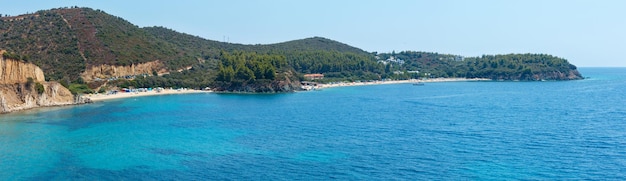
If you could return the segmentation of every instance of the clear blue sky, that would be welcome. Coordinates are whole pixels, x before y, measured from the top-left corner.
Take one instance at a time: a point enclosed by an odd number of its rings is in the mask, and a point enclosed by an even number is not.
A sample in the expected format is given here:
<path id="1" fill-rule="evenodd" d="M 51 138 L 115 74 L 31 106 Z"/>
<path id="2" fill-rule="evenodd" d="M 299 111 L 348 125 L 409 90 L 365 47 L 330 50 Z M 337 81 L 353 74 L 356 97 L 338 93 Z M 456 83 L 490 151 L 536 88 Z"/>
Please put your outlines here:
<path id="1" fill-rule="evenodd" d="M 626 50 L 626 1 L 558 0 L 409 0 L 274 0 L 270 1 L 248 0 L 225 0 L 221 1 L 203 0 L 162 1 L 82 0 L 24 0 L 14 1 L 0 0 L 0 14 L 18 15 L 39 10 L 70 6 L 91 7 L 121 17 L 141 27 L 148 26 L 162 26 L 183 32 L 214 40 L 248 44 L 268 44 L 316 36 L 330 38 L 369 51 L 385 52 L 411 50 L 456 54 L 466 56 L 478 56 L 484 54 L 528 53 L 544 53 L 566 58 L 572 63 L 581 67 L 594 66 L 626 67 L 626 59 L 623 55 Z"/>

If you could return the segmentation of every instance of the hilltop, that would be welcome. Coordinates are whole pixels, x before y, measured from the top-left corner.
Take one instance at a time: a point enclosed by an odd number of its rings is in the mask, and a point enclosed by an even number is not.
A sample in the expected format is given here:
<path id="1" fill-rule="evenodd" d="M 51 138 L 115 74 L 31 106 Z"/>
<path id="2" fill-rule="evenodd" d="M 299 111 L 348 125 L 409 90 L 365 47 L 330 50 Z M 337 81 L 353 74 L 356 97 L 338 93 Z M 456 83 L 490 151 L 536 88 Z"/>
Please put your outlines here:
<path id="1" fill-rule="evenodd" d="M 221 42 L 212 40 L 208 40 L 201 37 L 175 31 L 164 27 L 155 26 L 153 27 L 146 27 L 142 29 L 160 39 L 164 40 L 193 53 L 204 55 L 208 54 L 210 50 L 241 51 L 252 51 L 261 53 L 282 52 L 305 51 L 331 51 L 346 52 L 358 54 L 369 54 L 368 52 L 352 46 L 333 40 L 321 37 L 313 37 L 273 44 L 261 45 L 249 45 Z"/>
<path id="2" fill-rule="evenodd" d="M 138 27 L 120 17 L 113 16 L 103 11 L 77 7 L 45 10 L 30 14 L 0 18 L 0 49 L 7 50 L 6 56 L 32 63 L 40 67 L 46 75 L 47 80 L 58 81 L 65 86 L 84 85 L 91 89 L 72 90 L 76 93 L 87 93 L 93 91 L 103 91 L 117 87 L 185 87 L 200 88 L 209 87 L 226 91 L 267 92 L 292 91 L 298 89 L 299 81 L 304 80 L 303 74 L 318 73 L 326 75 L 324 81 L 345 81 L 418 78 L 425 77 L 453 77 L 486 78 L 501 80 L 570 80 L 582 78 L 573 65 L 569 64 L 567 60 L 549 55 L 535 54 L 518 54 L 472 57 L 423 52 L 406 51 L 398 53 L 370 53 L 349 45 L 322 37 L 314 37 L 266 45 L 246 45 L 208 40 L 201 37 L 179 32 L 163 27 Z"/>

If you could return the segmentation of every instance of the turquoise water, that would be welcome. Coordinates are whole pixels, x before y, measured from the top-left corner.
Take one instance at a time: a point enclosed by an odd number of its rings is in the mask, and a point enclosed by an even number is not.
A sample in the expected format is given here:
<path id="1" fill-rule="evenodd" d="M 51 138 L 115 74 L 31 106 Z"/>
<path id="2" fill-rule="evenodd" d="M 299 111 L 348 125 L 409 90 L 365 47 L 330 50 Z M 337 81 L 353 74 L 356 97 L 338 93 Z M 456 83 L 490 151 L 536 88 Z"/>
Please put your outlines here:
<path id="1" fill-rule="evenodd" d="M 80 106 L 40 109 L 0 116 L 0 180 L 275 180 L 279 179 L 326 180 L 330 179 L 353 180 L 428 180 L 547 179 L 555 180 L 574 179 L 625 180 L 626 173 L 626 68 L 580 68 L 587 80 L 560 82 L 465 82 L 427 83 L 424 87 L 405 84 L 334 88 L 321 91 L 267 95 L 198 94 L 145 97 L 110 101 Z"/>

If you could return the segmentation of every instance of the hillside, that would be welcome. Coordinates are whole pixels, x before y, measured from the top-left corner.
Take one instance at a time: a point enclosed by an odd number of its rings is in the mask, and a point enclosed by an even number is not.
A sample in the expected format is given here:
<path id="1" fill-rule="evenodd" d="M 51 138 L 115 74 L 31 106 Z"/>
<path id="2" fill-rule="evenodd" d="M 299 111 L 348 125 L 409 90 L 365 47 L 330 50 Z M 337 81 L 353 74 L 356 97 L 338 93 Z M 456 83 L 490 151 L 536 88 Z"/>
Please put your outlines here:
<path id="1" fill-rule="evenodd" d="M 571 64 L 565 59 L 550 55 L 540 54 L 518 54 L 496 55 L 484 55 L 480 57 L 463 57 L 458 55 L 442 54 L 426 52 L 404 51 L 399 53 L 383 54 L 378 55 L 379 62 L 385 63 L 388 69 L 390 65 L 395 65 L 400 68 L 396 71 L 406 72 L 411 71 L 419 71 L 419 74 L 397 74 L 393 76 L 397 78 L 439 77 L 487 78 L 494 80 L 516 80 L 527 81 L 550 80 L 575 80 L 583 78 L 581 74 L 577 71 L 577 67 Z"/>
<path id="2" fill-rule="evenodd" d="M 363 55 L 368 55 L 369 53 L 358 48 L 336 41 L 321 37 L 314 37 L 297 40 L 289 41 L 281 43 L 265 45 L 258 46 L 258 49 L 269 51 L 299 52 L 314 51 L 332 51 L 350 53 L 358 54 Z"/>
<path id="3" fill-rule="evenodd" d="M 204 39 L 200 37 L 178 32 L 162 27 L 148 27 L 143 29 L 157 37 L 167 41 L 179 47 L 179 49 L 188 54 L 196 56 L 206 60 L 224 60 L 222 51 L 231 52 L 243 51 L 244 52 L 254 52 L 258 54 L 263 54 L 280 55 L 285 57 L 288 64 L 294 71 L 301 74 L 310 73 L 325 73 L 328 80 L 364 80 L 379 79 L 384 73 L 384 66 L 376 62 L 372 54 L 355 47 L 336 41 L 320 37 L 314 37 L 274 44 L 262 45 L 247 45 L 227 43 Z"/>
<path id="4" fill-rule="evenodd" d="M 250 51 L 253 46 L 247 45 L 238 44 L 234 44 L 209 40 L 196 36 L 184 33 L 177 32 L 173 30 L 163 27 L 146 27 L 141 29 L 150 34 L 156 38 L 163 40 L 172 44 L 179 50 L 187 54 L 192 55 L 206 59 L 215 59 L 219 58 L 219 53 L 222 51 L 236 51 L 234 50 Z"/>
<path id="5" fill-rule="evenodd" d="M 273 44 L 261 45 L 248 45 L 228 43 L 210 40 L 209 40 L 196 36 L 178 32 L 164 27 L 146 27 L 142 29 L 160 39 L 164 40 L 173 44 L 184 50 L 188 53 L 199 53 L 204 56 L 212 52 L 217 52 L 214 50 L 237 51 L 253 51 L 258 53 L 287 52 L 321 51 L 332 51 L 367 55 L 369 53 L 358 48 L 336 41 L 321 37 L 314 37 Z"/>
<path id="6" fill-rule="evenodd" d="M 164 63 L 163 67 L 172 70 L 192 64 L 195 59 L 180 52 L 172 45 L 149 34 L 121 18 L 109 15 L 104 12 L 87 8 L 71 8 L 67 9 L 56 9 L 41 11 L 35 13 L 13 17 L 6 17 L 0 18 L 0 48 L 19 55 L 24 59 L 41 67 L 50 79 L 57 80 L 68 79 L 75 82 L 79 75 L 87 69 L 100 65 L 108 65 L 127 66 L 159 60 Z"/>
<path id="7" fill-rule="evenodd" d="M 582 75 L 578 71 L 576 66 L 569 63 L 566 59 L 544 54 L 509 54 L 505 55 L 484 55 L 480 57 L 470 57 L 461 62 L 460 68 L 456 72 L 457 76 L 464 76 L 470 78 L 478 77 L 487 78 L 494 80 L 520 80 L 525 81 L 548 80 L 573 80 L 582 79 Z"/>

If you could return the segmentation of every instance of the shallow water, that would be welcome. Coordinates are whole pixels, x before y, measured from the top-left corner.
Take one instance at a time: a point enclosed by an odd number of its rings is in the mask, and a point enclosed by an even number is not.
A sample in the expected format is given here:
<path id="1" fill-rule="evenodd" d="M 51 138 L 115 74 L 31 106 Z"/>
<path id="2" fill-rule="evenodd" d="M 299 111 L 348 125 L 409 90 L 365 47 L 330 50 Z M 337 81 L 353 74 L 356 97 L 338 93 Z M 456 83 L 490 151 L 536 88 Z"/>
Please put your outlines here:
<path id="1" fill-rule="evenodd" d="M 267 95 L 201 94 L 152 96 L 110 101 L 81 106 L 43 109 L 0 115 L 0 180 L 219 180 L 224 179 L 251 180 L 302 179 L 310 180 L 337 179 L 361 180 L 420 179 L 482 180 L 487 179 L 609 179 L 626 180 L 626 109 L 623 105 L 626 100 L 626 68 L 580 68 L 583 74 L 592 78 L 579 81 L 555 82 L 461 82 L 429 83 L 424 86 L 405 84 L 334 88 L 310 92 Z"/>

